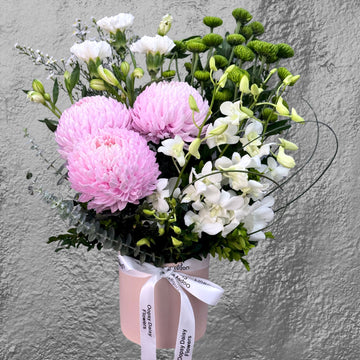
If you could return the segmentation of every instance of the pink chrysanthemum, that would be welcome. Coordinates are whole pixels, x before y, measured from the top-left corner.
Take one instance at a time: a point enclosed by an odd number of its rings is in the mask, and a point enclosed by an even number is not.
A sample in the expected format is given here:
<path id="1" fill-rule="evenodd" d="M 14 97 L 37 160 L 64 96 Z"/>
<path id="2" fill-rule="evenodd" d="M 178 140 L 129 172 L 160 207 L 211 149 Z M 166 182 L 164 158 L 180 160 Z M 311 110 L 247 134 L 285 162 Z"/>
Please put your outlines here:
<path id="1" fill-rule="evenodd" d="M 59 152 L 64 159 L 67 159 L 68 155 L 72 152 L 75 145 L 80 141 L 89 135 L 93 135 L 97 133 L 99 129 L 108 128 L 129 128 L 131 124 L 131 115 L 129 110 L 121 103 L 113 99 L 102 96 L 84 97 L 64 111 L 59 121 L 55 135 L 55 139 L 59 146 Z"/>
<path id="2" fill-rule="evenodd" d="M 149 148 L 145 139 L 135 131 L 124 129 L 105 129 L 99 131 L 97 135 L 89 137 L 77 145 L 68 157 L 69 180 L 73 189 L 81 194 L 79 200 L 83 202 L 89 202 L 88 207 L 98 212 L 109 210 L 113 212 L 124 209 L 127 203 L 139 204 L 139 200 L 153 193 L 156 188 L 157 178 L 160 174 L 159 168 L 156 162 L 155 153 Z"/>
<path id="3" fill-rule="evenodd" d="M 198 129 L 194 124 L 192 117 L 192 111 L 189 105 L 189 96 L 192 95 L 196 101 L 199 111 L 194 113 L 194 117 L 196 124 L 201 125 L 204 120 L 209 109 L 208 102 L 202 98 L 200 94 L 195 89 L 185 82 L 163 82 L 150 84 L 137 98 L 132 109 L 132 116 L 133 120 L 132 125 L 134 129 L 146 137 L 147 140 L 158 144 L 161 139 L 170 138 L 174 138 L 177 134 L 185 141 L 190 142 L 198 135 Z"/>

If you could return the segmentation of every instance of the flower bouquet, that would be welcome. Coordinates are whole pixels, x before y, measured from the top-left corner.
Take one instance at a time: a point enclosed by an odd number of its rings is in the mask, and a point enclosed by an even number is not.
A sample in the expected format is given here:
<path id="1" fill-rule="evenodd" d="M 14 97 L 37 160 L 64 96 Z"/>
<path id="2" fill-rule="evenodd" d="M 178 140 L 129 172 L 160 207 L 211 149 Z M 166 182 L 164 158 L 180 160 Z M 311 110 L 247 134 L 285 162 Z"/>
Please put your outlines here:
<path id="1" fill-rule="evenodd" d="M 164 16 L 154 37 L 144 36 L 140 38 L 131 32 L 134 16 L 124 13 L 92 22 L 98 38 L 88 40 L 89 27 L 77 20 L 74 26 L 77 42 L 70 48 L 71 58 L 59 61 L 25 46 L 15 45 L 19 52 L 28 56 L 36 63 L 44 66 L 53 82 L 52 91 L 47 92 L 42 82 L 36 79 L 32 83 L 32 90 L 25 92 L 31 101 L 42 104 L 54 115 L 41 121 L 53 132 L 62 159 L 50 162 L 50 167 L 56 168 L 57 184 L 70 187 L 70 196 L 65 197 L 47 192 L 33 180 L 30 191 L 37 192 L 69 221 L 69 230 L 64 234 L 51 237 L 48 242 L 57 244 L 56 251 L 67 248 L 84 246 L 88 249 L 113 249 L 119 253 L 120 273 L 120 300 L 125 292 L 130 296 L 121 302 L 122 329 L 127 338 L 142 344 L 142 359 L 156 358 L 156 347 L 175 347 L 175 358 L 191 357 L 194 341 L 203 335 L 206 325 L 207 304 L 216 304 L 223 290 L 208 280 L 208 256 L 242 262 L 249 271 L 246 255 L 259 241 L 273 236 L 268 228 L 274 220 L 275 191 L 291 180 L 296 164 L 290 153 L 298 150 L 297 145 L 289 140 L 289 130 L 306 122 L 285 100 L 286 96 L 300 78 L 285 68 L 283 62 L 294 55 L 293 47 L 284 43 L 275 44 L 263 40 L 264 28 L 246 9 L 238 8 L 233 11 L 233 31 L 220 31 L 223 22 L 219 17 L 206 16 L 203 20 L 204 34 L 174 41 L 167 36 L 173 19 L 170 15 Z M 69 107 L 62 112 L 58 107 L 60 91 L 70 100 Z M 154 295 L 156 283 L 163 288 L 163 295 Z M 177 309 L 169 308 L 167 315 L 160 312 L 172 303 Z M 33 148 L 43 156 L 35 142 L 30 138 Z M 161 339 L 170 333 L 170 343 Z"/>

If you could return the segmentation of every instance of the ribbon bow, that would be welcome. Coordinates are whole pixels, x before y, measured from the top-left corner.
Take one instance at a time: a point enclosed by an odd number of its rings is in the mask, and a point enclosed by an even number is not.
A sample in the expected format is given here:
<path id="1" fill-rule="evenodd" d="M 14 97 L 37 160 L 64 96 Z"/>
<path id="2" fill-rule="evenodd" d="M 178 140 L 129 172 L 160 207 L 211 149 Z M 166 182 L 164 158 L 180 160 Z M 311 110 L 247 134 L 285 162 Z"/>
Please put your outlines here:
<path id="1" fill-rule="evenodd" d="M 156 360 L 156 335 L 154 305 L 154 291 L 156 283 L 162 278 L 166 278 L 169 282 L 180 294 L 180 311 L 174 357 L 175 360 L 179 360 L 185 358 L 191 360 L 194 345 L 195 333 L 195 319 L 192 306 L 187 294 L 183 289 L 185 289 L 191 294 L 209 305 L 215 305 L 222 295 L 224 290 L 217 285 L 205 279 L 188 275 L 176 270 L 184 268 L 191 270 L 195 270 L 199 268 L 201 261 L 193 259 L 188 260 L 183 263 L 184 266 L 166 267 L 160 268 L 148 263 L 141 264 L 136 260 L 130 257 L 119 255 L 119 260 L 120 270 L 127 272 L 133 270 L 152 275 L 143 286 L 140 295 L 140 314 L 141 348 L 141 360 Z M 144 310 L 146 313 L 146 320 L 145 322 L 143 316 Z"/>

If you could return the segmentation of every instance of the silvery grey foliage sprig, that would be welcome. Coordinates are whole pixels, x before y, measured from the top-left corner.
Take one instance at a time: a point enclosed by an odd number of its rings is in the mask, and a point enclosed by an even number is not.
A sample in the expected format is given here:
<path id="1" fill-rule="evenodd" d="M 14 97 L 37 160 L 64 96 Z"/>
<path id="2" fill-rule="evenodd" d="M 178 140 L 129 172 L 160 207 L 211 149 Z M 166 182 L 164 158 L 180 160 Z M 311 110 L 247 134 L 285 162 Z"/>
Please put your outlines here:
<path id="1" fill-rule="evenodd" d="M 96 217 L 89 215 L 89 212 L 76 202 L 72 200 L 64 200 L 51 193 L 40 188 L 35 190 L 46 203 L 50 205 L 52 209 L 56 209 L 61 219 L 67 222 L 67 224 L 73 228 L 69 230 L 68 234 L 65 234 L 50 238 L 49 242 L 57 241 L 59 250 L 65 247 L 69 248 L 70 246 L 78 247 L 82 244 L 87 246 L 89 250 L 95 247 L 120 251 L 122 255 L 127 255 L 138 256 L 141 262 L 148 260 L 160 263 L 165 260 L 155 254 L 143 251 L 138 247 L 131 246 L 131 238 L 123 239 L 120 235 L 116 235 L 113 227 L 104 228 Z M 70 244 L 67 240 L 71 237 L 76 238 L 76 242 Z"/>

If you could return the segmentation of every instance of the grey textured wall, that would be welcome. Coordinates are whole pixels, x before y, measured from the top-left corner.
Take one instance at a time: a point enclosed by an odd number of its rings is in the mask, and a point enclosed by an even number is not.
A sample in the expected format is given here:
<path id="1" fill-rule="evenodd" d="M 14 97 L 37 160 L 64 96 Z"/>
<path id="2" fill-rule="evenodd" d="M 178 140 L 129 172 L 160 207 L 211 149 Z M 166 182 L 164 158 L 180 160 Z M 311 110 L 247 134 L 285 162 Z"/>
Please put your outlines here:
<path id="1" fill-rule="evenodd" d="M 358 0 L 277 1 L 273 0 L 235 1 L 177 0 L 141 1 L 35 0 L 31 1 L 19 0 L 15 2 L 2 2 L 1 19 L 0 156 L 0 291 L 0 359 L 12 360 L 139 359 L 140 349 L 126 340 L 121 333 L 119 323 L 117 268 L 115 253 L 72 251 L 55 254 L 52 246 L 46 244 L 47 238 L 66 228 L 52 211 L 38 199 L 28 195 L 25 175 L 28 170 L 46 175 L 44 163 L 30 151 L 28 141 L 22 137 L 26 126 L 49 158 L 56 153 L 51 134 L 36 120 L 47 115 L 45 109 L 27 102 L 21 90 L 30 88 L 32 78 L 45 79 L 43 71 L 18 54 L 13 47 L 15 42 L 41 49 L 57 58 L 65 57 L 72 43 L 72 24 L 77 17 L 89 21 L 91 15 L 99 18 L 122 12 L 130 12 L 136 16 L 134 29 L 139 35 L 155 33 L 160 17 L 169 11 L 175 18 L 170 35 L 175 38 L 203 30 L 200 19 L 206 15 L 216 15 L 232 23 L 231 10 L 236 7 L 245 7 L 272 32 L 270 40 L 288 42 L 296 49 L 296 57 L 288 66 L 293 72 L 302 74 L 302 78 L 293 95 L 293 102 L 298 112 L 310 119 L 312 115 L 300 97 L 310 100 L 320 119 L 330 124 L 339 135 L 340 149 L 335 164 L 309 193 L 290 208 L 275 230 L 276 239 L 264 242 L 248 257 L 253 268 L 248 274 L 240 264 L 221 263 L 213 259 L 211 266 L 211 279 L 225 288 L 225 295 L 216 307 L 210 309 L 207 335 L 195 345 L 194 359 L 289 360 L 360 360 L 359 204 L 360 200 L 359 117 L 360 4 Z M 331 137 L 324 131 L 319 154 L 304 176 L 297 181 L 291 191 L 298 192 L 309 182 L 334 146 Z M 314 128 L 305 127 L 296 138 L 304 148 L 313 137 Z M 158 359 L 172 359 L 172 351 L 161 350 Z"/>

